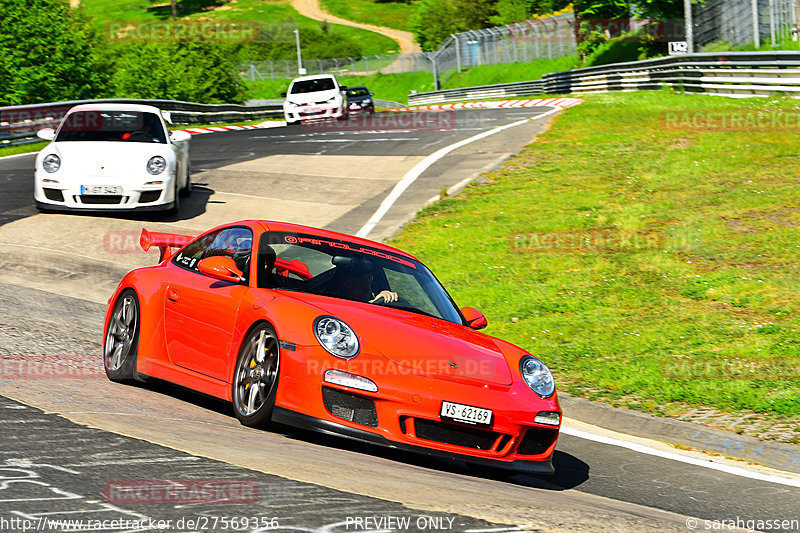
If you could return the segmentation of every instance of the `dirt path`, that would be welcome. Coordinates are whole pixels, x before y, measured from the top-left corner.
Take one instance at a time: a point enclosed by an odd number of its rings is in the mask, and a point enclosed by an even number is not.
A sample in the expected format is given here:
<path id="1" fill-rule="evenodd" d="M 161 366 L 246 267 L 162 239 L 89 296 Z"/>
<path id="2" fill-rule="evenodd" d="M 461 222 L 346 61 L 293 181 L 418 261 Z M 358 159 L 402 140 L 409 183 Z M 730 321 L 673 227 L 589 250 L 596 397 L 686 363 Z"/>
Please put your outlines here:
<path id="1" fill-rule="evenodd" d="M 389 28 L 354 22 L 334 16 L 324 11 L 319 4 L 318 0 L 292 0 L 292 5 L 300 14 L 313 19 L 323 21 L 360 28 L 375 32 L 386 36 L 398 42 L 400 49 L 400 54 L 409 54 L 421 51 L 420 46 L 413 41 L 413 34 L 409 32 Z"/>

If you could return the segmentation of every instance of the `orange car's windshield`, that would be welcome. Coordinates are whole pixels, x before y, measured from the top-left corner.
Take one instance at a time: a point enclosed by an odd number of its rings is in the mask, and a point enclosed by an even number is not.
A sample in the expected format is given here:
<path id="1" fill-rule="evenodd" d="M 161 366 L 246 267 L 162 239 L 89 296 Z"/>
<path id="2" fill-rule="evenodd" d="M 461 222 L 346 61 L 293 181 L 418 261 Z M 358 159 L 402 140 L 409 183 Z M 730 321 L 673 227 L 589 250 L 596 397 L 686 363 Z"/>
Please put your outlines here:
<path id="1" fill-rule="evenodd" d="M 346 241 L 311 235 L 279 232 L 269 232 L 262 236 L 258 251 L 258 286 L 316 294 L 356 301 L 369 302 L 383 291 L 391 291 L 398 295 L 398 301 L 390 303 L 392 307 L 430 316 L 461 324 L 463 320 L 456 306 L 449 295 L 429 270 L 419 262 L 408 257 Z"/>

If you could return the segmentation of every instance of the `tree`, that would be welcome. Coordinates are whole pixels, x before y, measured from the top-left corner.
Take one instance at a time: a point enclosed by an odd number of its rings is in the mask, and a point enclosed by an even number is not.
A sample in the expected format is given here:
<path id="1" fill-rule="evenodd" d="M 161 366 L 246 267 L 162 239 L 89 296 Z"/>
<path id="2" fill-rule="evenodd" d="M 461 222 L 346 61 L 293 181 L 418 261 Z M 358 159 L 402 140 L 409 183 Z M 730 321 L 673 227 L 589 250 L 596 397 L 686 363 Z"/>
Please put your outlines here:
<path id="1" fill-rule="evenodd" d="M 631 13 L 630 2 L 627 0 L 577 0 L 573 2 L 576 18 L 593 19 L 612 19 L 629 18 Z"/>
<path id="2" fill-rule="evenodd" d="M 107 88 L 108 68 L 103 61 L 97 36 L 80 10 L 71 9 L 68 3 L 60 0 L 0 0 L 0 91 L 0 105 L 16 105 L 72 99 L 87 99 L 103 96 Z"/>
<path id="3" fill-rule="evenodd" d="M 492 25 L 491 18 L 497 14 L 495 7 L 495 0 L 419 0 L 409 25 L 423 51 L 434 51 L 453 33 L 484 28 Z"/>
<path id="4" fill-rule="evenodd" d="M 234 71 L 222 49 L 216 42 L 196 41 L 161 43 L 137 43 L 113 46 L 118 66 L 112 77 L 114 96 L 125 98 L 160 99 L 180 100 L 204 103 L 229 103 L 241 101 L 243 97 L 243 85 L 238 74 Z"/>

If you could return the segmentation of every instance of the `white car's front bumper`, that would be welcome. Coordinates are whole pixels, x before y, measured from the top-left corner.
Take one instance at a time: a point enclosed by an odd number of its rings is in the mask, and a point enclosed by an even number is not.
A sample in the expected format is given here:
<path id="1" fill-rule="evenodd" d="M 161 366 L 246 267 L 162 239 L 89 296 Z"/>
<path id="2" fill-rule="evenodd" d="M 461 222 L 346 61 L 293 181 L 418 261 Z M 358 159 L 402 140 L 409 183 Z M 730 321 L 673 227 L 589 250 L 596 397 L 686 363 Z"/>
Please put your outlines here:
<path id="1" fill-rule="evenodd" d="M 58 210 L 162 210 L 170 208 L 175 200 L 174 174 L 159 177 L 150 176 L 150 181 L 161 181 L 161 184 L 148 184 L 144 181 L 135 187 L 128 184 L 111 184 L 107 178 L 103 183 L 96 183 L 97 177 L 77 178 L 73 177 L 68 180 L 56 180 L 53 175 L 48 175 L 42 171 L 36 171 L 34 198 L 38 207 L 47 209 Z M 110 194 L 104 191 L 100 195 L 83 187 L 111 186 L 119 189 Z"/>
<path id="2" fill-rule="evenodd" d="M 286 122 L 290 123 L 308 120 L 312 120 L 332 118 L 340 118 L 346 114 L 345 108 L 340 104 L 332 104 L 330 105 L 322 104 L 303 106 L 289 104 L 284 106 L 284 114 Z"/>

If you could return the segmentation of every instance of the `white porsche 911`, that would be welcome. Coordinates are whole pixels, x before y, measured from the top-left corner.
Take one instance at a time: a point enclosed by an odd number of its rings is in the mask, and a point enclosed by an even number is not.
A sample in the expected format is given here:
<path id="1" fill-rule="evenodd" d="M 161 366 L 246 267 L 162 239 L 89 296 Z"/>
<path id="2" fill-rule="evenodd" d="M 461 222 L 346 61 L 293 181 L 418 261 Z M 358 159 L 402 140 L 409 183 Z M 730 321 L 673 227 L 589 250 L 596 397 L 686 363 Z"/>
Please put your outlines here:
<path id="1" fill-rule="evenodd" d="M 158 108 L 144 105 L 118 104 L 85 104 L 71 108 L 56 131 L 51 128 L 40 130 L 37 135 L 43 139 L 52 141 L 37 156 L 35 166 L 35 180 L 34 195 L 37 207 L 41 210 L 166 210 L 176 214 L 180 205 L 180 197 L 191 193 L 189 150 L 190 134 L 182 131 L 170 132 Z"/>

